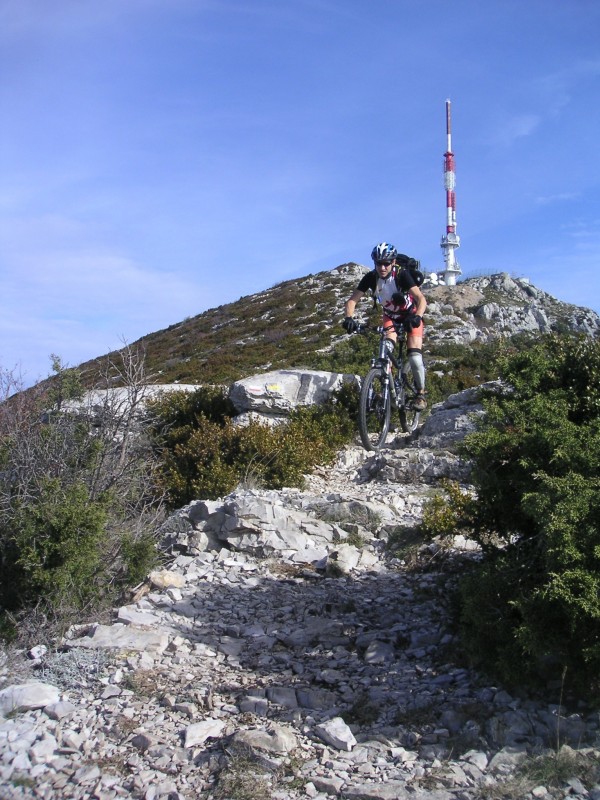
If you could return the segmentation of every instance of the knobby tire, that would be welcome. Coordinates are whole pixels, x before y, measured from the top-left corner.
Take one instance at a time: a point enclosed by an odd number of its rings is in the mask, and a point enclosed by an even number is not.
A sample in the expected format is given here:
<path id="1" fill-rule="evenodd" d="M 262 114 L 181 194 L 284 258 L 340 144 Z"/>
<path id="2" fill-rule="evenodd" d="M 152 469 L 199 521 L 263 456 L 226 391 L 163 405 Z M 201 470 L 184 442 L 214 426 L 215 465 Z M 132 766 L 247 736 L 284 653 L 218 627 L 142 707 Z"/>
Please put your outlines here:
<path id="1" fill-rule="evenodd" d="M 360 436 L 364 447 L 368 450 L 378 450 L 384 442 L 389 431 L 391 412 L 391 397 L 388 385 L 387 390 L 386 402 L 383 401 L 384 393 L 384 378 L 381 368 L 373 368 L 367 374 L 362 383 L 359 404 L 359 411 L 358 424 Z"/>
<path id="2" fill-rule="evenodd" d="M 419 424 L 420 418 L 420 412 L 409 407 L 404 407 L 399 410 L 399 414 L 400 422 L 403 432 L 411 434 L 415 431 Z"/>
<path id="3" fill-rule="evenodd" d="M 417 394 L 413 381 L 404 373 L 402 375 L 403 385 L 403 389 L 399 413 L 400 422 L 403 432 L 411 434 L 415 431 L 419 424 L 421 412 L 412 408 L 411 403 Z"/>

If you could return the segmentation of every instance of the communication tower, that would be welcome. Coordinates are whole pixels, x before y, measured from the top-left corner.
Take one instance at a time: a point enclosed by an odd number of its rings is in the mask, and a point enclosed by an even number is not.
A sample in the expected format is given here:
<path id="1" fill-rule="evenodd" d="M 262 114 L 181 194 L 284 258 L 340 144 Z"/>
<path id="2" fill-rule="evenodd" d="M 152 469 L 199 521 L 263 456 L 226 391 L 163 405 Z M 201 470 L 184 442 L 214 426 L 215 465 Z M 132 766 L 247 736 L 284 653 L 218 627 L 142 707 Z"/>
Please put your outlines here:
<path id="1" fill-rule="evenodd" d="M 452 286 L 456 284 L 456 276 L 461 274 L 461 268 L 456 258 L 455 251 L 460 245 L 460 238 L 456 232 L 455 164 L 451 141 L 451 102 L 448 98 L 446 102 L 446 121 L 447 149 L 444 155 L 444 184 L 446 195 L 446 233 L 441 240 L 441 245 L 446 269 L 440 273 L 443 277 L 446 285 Z"/>

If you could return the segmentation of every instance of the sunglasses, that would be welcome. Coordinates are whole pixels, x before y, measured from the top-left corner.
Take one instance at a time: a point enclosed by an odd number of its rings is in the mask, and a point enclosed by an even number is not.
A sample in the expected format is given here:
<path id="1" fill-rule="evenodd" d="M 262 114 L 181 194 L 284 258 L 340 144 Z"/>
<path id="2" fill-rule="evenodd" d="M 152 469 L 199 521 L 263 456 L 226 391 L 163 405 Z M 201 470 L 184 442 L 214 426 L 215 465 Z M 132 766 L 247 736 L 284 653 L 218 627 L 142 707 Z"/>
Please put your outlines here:
<path id="1" fill-rule="evenodd" d="M 381 266 L 386 267 L 391 266 L 393 262 L 391 261 L 377 261 L 376 264 L 377 267 Z"/>

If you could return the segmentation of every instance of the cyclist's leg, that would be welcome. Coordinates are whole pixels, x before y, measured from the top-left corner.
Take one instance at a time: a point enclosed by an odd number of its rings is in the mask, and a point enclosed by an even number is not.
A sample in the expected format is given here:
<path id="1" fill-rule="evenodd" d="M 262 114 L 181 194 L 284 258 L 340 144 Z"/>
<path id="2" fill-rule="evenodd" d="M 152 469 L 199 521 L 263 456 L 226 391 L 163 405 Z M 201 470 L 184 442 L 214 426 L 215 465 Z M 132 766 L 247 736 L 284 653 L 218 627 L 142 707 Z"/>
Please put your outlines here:
<path id="1" fill-rule="evenodd" d="M 425 389 L 425 372 L 422 354 L 422 348 L 424 328 L 422 321 L 420 326 L 411 330 L 407 335 L 407 355 L 417 393 L 416 407 L 425 408 L 426 402 L 424 397 Z"/>
<path id="2" fill-rule="evenodd" d="M 385 331 L 385 337 L 387 342 L 391 342 L 391 345 L 388 345 L 390 352 L 393 352 L 397 339 L 397 334 L 395 325 L 392 319 L 385 314 L 383 314 L 382 325 Z"/>

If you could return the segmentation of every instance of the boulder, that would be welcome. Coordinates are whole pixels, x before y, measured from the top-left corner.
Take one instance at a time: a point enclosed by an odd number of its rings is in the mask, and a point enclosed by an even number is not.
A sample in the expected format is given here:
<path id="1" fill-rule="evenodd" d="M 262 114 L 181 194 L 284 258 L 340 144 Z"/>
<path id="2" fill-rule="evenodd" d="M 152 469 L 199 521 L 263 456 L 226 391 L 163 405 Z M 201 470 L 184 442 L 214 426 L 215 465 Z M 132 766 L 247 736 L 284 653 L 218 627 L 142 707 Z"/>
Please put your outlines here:
<path id="1" fill-rule="evenodd" d="M 357 742 L 352 732 L 349 727 L 341 717 L 336 717 L 316 726 L 315 731 L 320 738 L 328 744 L 337 749 L 343 751 L 351 751 Z"/>
<path id="2" fill-rule="evenodd" d="M 225 513 L 223 523 L 217 536 L 232 549 L 264 556 L 287 551 L 307 551 L 312 553 L 315 547 L 326 545 L 332 542 L 334 537 L 334 528 L 329 524 L 313 519 L 302 513 L 285 508 L 281 500 L 276 492 L 257 492 L 250 490 L 233 493 L 228 497 L 222 507 Z"/>
<path id="3" fill-rule="evenodd" d="M 467 389 L 449 396 L 446 400 L 433 406 L 429 415 L 420 430 L 416 443 L 419 448 L 430 448 L 434 450 L 450 448 L 465 437 L 469 433 L 475 430 L 477 421 L 484 415 L 483 407 L 480 398 L 482 390 L 489 391 L 499 390 L 501 385 L 500 381 L 491 381 L 480 386 Z"/>
<path id="4" fill-rule="evenodd" d="M 208 738 L 219 738 L 225 727 L 225 723 L 221 720 L 211 719 L 207 719 L 200 722 L 189 725 L 185 731 L 184 738 L 184 746 L 187 748 L 201 746 Z"/>
<path id="5" fill-rule="evenodd" d="M 314 370 L 305 370 L 289 369 L 269 372 L 252 376 L 236 382 L 231 387 L 229 396 L 239 414 L 254 412 L 274 416 L 287 415 L 297 407 L 324 403 L 343 383 L 357 381 L 354 375 Z"/>
<path id="6" fill-rule="evenodd" d="M 155 654 L 162 653 L 166 648 L 169 642 L 169 634 L 161 630 L 150 630 L 139 628 L 132 624 L 124 625 L 120 623 L 113 625 L 95 625 L 84 635 L 77 638 L 69 638 L 69 631 L 62 641 L 62 646 L 69 648 L 99 649 L 146 652 Z"/>
<path id="7" fill-rule="evenodd" d="M 33 681 L 29 683 L 18 685 L 12 685 L 0 691 L 0 715 L 4 715 L 15 712 L 41 708 L 58 703 L 60 698 L 59 689 L 53 686 L 41 682 Z"/>
<path id="8" fill-rule="evenodd" d="M 291 730 L 273 722 L 269 730 L 242 730 L 235 733 L 233 737 L 233 742 L 254 751 L 262 751 L 273 754 L 286 754 L 294 750 L 298 745 L 298 738 Z"/>

